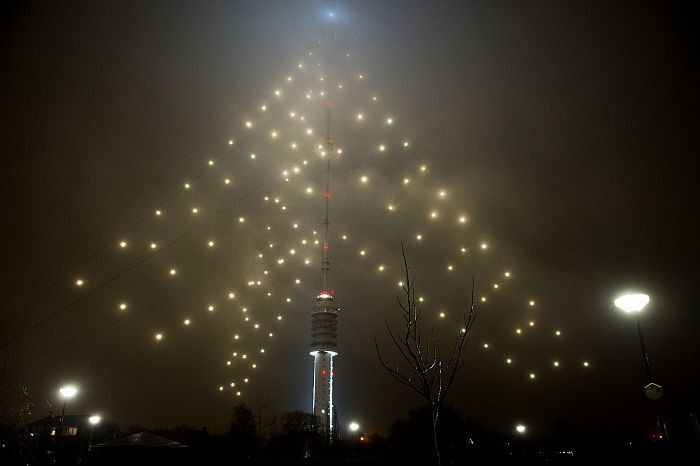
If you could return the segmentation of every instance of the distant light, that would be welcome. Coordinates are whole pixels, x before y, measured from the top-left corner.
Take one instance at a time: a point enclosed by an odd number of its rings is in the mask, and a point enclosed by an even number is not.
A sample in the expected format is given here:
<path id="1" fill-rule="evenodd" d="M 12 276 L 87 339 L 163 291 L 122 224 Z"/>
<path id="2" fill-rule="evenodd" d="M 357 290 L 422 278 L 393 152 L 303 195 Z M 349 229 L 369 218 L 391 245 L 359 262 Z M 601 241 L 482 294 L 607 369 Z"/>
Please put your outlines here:
<path id="1" fill-rule="evenodd" d="M 177 270 L 173 268 L 172 270 L 171 268 L 169 272 L 171 276 L 174 276 L 177 272 Z"/>
<path id="2" fill-rule="evenodd" d="M 189 319 L 184 319 L 183 323 L 185 324 L 183 325 L 189 326 L 191 322 L 191 320 Z"/>
<path id="3" fill-rule="evenodd" d="M 438 196 L 441 198 L 442 198 L 446 197 L 447 193 L 445 192 L 447 191 L 441 190 L 438 192 Z"/>
<path id="4" fill-rule="evenodd" d="M 224 181 L 224 183 L 228 185 L 229 183 L 230 185 L 230 180 L 229 178 L 225 178 Z"/>
<path id="5" fill-rule="evenodd" d="M 360 427 L 358 423 L 354 422 L 351 422 L 353 423 L 350 423 L 349 427 L 352 432 L 356 432 L 359 428 Z"/>
<path id="6" fill-rule="evenodd" d="M 529 303 L 530 306 L 534 306 L 535 305 L 535 301 L 534 300 L 530 300 Z"/>
<path id="7" fill-rule="evenodd" d="M 584 367 L 589 367 L 589 365 L 590 365 L 588 361 L 584 361 L 583 364 Z"/>
<path id="8" fill-rule="evenodd" d="M 60 388 L 59 391 L 60 395 L 65 399 L 70 399 L 74 397 L 78 392 L 78 390 L 75 386 L 71 385 L 67 385 L 65 386 Z"/>
<path id="9" fill-rule="evenodd" d="M 488 244 L 486 243 L 480 243 L 482 244 L 480 246 L 482 250 L 484 250 L 488 248 Z"/>
<path id="10" fill-rule="evenodd" d="M 126 310 L 127 306 L 127 304 L 126 303 L 122 303 L 119 305 L 119 309 L 122 310 Z"/>
<path id="11" fill-rule="evenodd" d="M 515 428 L 518 433 L 522 434 L 526 432 L 526 427 L 523 425 L 517 425 L 516 428 Z"/>
<path id="12" fill-rule="evenodd" d="M 452 265 L 448 265 L 447 267 L 448 271 L 452 271 L 453 270 L 453 266 Z"/>
<path id="13" fill-rule="evenodd" d="M 554 361 L 553 364 L 554 367 L 559 367 L 559 363 L 558 361 Z"/>
<path id="14" fill-rule="evenodd" d="M 406 185 L 410 183 L 410 179 L 408 178 L 404 178 L 402 182 L 403 182 L 404 185 Z"/>
<path id="15" fill-rule="evenodd" d="M 556 330 L 555 333 L 556 336 L 560 336 L 561 335 L 561 331 L 560 330 Z"/>
<path id="16" fill-rule="evenodd" d="M 493 284 L 493 288 L 496 289 L 500 288 L 499 287 L 499 285 L 497 284 Z"/>
<path id="17" fill-rule="evenodd" d="M 445 312 L 440 312 L 439 315 L 440 318 L 445 318 L 446 315 Z"/>
<path id="18" fill-rule="evenodd" d="M 279 97 L 281 95 L 281 91 L 279 90 L 275 90 L 274 93 L 275 96 Z"/>
<path id="19" fill-rule="evenodd" d="M 157 333 L 155 336 L 155 339 L 159 341 L 162 340 L 163 336 L 161 333 Z"/>
<path id="20" fill-rule="evenodd" d="M 535 379 L 536 376 L 535 373 L 530 373 L 529 376 L 530 379 Z"/>
<path id="21" fill-rule="evenodd" d="M 238 218 L 239 223 L 243 223 L 245 222 L 245 218 L 243 217 L 239 217 L 239 220 Z"/>
<path id="22" fill-rule="evenodd" d="M 512 363 L 512 359 L 511 358 L 507 358 L 506 361 L 507 364 L 511 364 Z"/>
<path id="23" fill-rule="evenodd" d="M 482 296 L 481 299 L 482 302 L 486 302 L 487 300 L 488 299 L 484 296 Z"/>
<path id="24" fill-rule="evenodd" d="M 208 243 L 209 248 L 210 247 L 213 247 L 215 245 L 214 241 L 210 240 Z"/>
<path id="25" fill-rule="evenodd" d="M 208 163 L 209 166 L 213 166 L 214 164 L 214 160 L 209 160 Z"/>
<path id="26" fill-rule="evenodd" d="M 438 217 L 438 213 L 437 211 L 433 211 L 430 213 L 430 217 L 434 219 Z"/>
<path id="27" fill-rule="evenodd" d="M 507 271 L 507 272 L 504 273 L 504 275 L 507 279 L 508 278 L 511 276 L 511 273 Z"/>
<path id="28" fill-rule="evenodd" d="M 463 254 L 467 252 L 467 248 L 465 247 L 461 247 L 460 250 L 462 254 L 463 252 Z"/>
<path id="29" fill-rule="evenodd" d="M 468 221 L 467 220 L 466 216 L 461 216 L 458 218 L 458 222 L 462 224 L 464 224 Z"/>
<path id="30" fill-rule="evenodd" d="M 253 125 L 251 121 L 246 121 L 245 124 L 246 128 L 252 128 Z"/>
<path id="31" fill-rule="evenodd" d="M 423 238 L 421 234 L 417 234 L 416 236 L 416 240 L 420 241 Z"/>
<path id="32" fill-rule="evenodd" d="M 228 143 L 229 145 L 233 145 L 234 143 L 234 141 L 233 140 L 229 140 Z"/>
<path id="33" fill-rule="evenodd" d="M 184 186 L 185 189 L 190 189 L 191 185 L 189 183 L 185 183 Z"/>
<path id="34" fill-rule="evenodd" d="M 523 331 L 519 328 L 516 329 L 516 334 L 521 334 L 522 332 Z"/>
<path id="35" fill-rule="evenodd" d="M 362 113 L 358 113 L 356 116 L 357 120 L 363 120 L 364 116 Z"/>
<path id="36" fill-rule="evenodd" d="M 378 271 L 384 271 L 384 267 L 385 269 L 384 265 L 380 265 L 379 267 L 378 265 Z"/>
<path id="37" fill-rule="evenodd" d="M 215 309 L 216 308 L 212 305 L 210 305 L 207 307 L 208 311 L 213 312 Z"/>
<path id="38" fill-rule="evenodd" d="M 390 204 L 387 207 L 387 208 L 389 211 L 393 211 L 394 210 L 394 206 Z"/>
<path id="39" fill-rule="evenodd" d="M 649 303 L 649 296 L 645 294 L 627 294 L 617 298 L 614 302 L 615 306 L 627 313 L 641 312 L 644 307 Z"/>
<path id="40" fill-rule="evenodd" d="M 408 141 L 404 141 L 403 143 L 403 147 L 409 147 L 409 143 Z"/>
<path id="41" fill-rule="evenodd" d="M 84 282 L 84 280 L 82 279 L 77 279 L 75 283 L 78 287 L 83 286 Z"/>
<path id="42" fill-rule="evenodd" d="M 529 324 L 531 327 L 535 325 L 535 322 L 534 321 L 530 321 Z"/>
<path id="43" fill-rule="evenodd" d="M 368 181 L 368 177 L 364 175 L 360 178 L 361 183 L 367 183 Z"/>
<path id="44" fill-rule="evenodd" d="M 255 153 L 251 153 L 249 157 L 251 158 L 249 159 L 256 159 L 256 155 Z"/>
<path id="45" fill-rule="evenodd" d="M 94 416 L 90 416 L 88 420 L 89 420 L 90 424 L 94 425 L 98 424 L 101 420 L 101 416 L 97 415 L 92 415 Z"/>
<path id="46" fill-rule="evenodd" d="M 488 343 L 484 343 L 483 346 L 485 349 L 488 349 L 489 347 Z"/>
<path id="47" fill-rule="evenodd" d="M 427 166 L 425 165 L 421 165 L 420 167 L 420 171 L 423 172 L 425 172 L 427 170 Z"/>
<path id="48" fill-rule="evenodd" d="M 159 210 L 156 210 L 155 213 L 156 216 L 159 216 L 163 213 Z"/>
<path id="49" fill-rule="evenodd" d="M 228 295 L 229 300 L 230 299 L 234 299 L 235 298 L 235 294 L 232 292 L 231 291 Z"/>
<path id="50" fill-rule="evenodd" d="M 378 148 L 380 152 L 384 152 L 386 150 L 386 146 L 384 144 L 380 144 Z"/>
<path id="51" fill-rule="evenodd" d="M 127 244 L 127 242 L 125 241 L 121 241 L 119 244 L 120 247 L 122 248 L 126 248 Z"/>
<path id="52" fill-rule="evenodd" d="M 386 119 L 387 126 L 388 125 L 392 125 L 394 120 L 392 120 L 394 119 L 390 117 Z"/>
<path id="53" fill-rule="evenodd" d="M 360 255 L 363 256 L 366 254 L 365 250 L 360 250 Z"/>
<path id="54" fill-rule="evenodd" d="M 192 212 L 193 214 L 197 214 L 198 212 L 198 208 L 194 207 L 196 208 L 192 208 Z"/>

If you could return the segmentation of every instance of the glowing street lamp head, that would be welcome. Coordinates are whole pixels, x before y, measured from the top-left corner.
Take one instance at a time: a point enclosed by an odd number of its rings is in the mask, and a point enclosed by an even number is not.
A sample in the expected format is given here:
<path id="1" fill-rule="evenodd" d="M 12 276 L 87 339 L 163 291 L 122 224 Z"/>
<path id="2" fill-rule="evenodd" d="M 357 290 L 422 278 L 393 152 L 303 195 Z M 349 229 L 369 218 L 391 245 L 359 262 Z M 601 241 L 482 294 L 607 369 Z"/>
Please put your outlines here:
<path id="1" fill-rule="evenodd" d="M 78 392 L 77 388 L 75 386 L 71 385 L 67 385 L 65 386 L 60 388 L 59 391 L 62 398 L 66 399 L 70 399 L 74 397 Z"/>
<path id="2" fill-rule="evenodd" d="M 101 420 L 102 419 L 101 416 L 97 415 L 92 415 L 94 416 L 90 416 L 89 419 L 90 424 L 94 425 L 98 424 Z"/>
<path id="3" fill-rule="evenodd" d="M 617 298 L 614 302 L 615 306 L 627 313 L 641 312 L 644 307 L 649 303 L 649 296 L 645 294 L 627 294 Z"/>
<path id="4" fill-rule="evenodd" d="M 358 423 L 356 422 L 351 422 L 349 425 L 349 427 L 352 432 L 356 432 L 359 428 L 360 427 Z"/>
<path id="5" fill-rule="evenodd" d="M 515 427 L 516 432 L 517 432 L 520 434 L 524 434 L 526 431 L 526 426 L 520 424 Z"/>

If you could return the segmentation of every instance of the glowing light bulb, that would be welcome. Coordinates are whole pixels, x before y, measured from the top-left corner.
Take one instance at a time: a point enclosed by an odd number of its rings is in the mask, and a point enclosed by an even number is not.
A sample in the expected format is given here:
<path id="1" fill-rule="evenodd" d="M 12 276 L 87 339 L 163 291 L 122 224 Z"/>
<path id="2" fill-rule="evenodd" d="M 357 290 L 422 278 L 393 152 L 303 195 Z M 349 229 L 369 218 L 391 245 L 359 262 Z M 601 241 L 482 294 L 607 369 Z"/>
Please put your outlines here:
<path id="1" fill-rule="evenodd" d="M 233 141 L 232 139 L 228 141 L 229 146 L 230 145 L 233 145 L 234 143 L 234 139 Z"/>
<path id="2" fill-rule="evenodd" d="M 196 215 L 196 213 L 197 215 L 199 211 L 198 208 L 194 207 L 196 208 L 192 208 L 192 213 Z"/>
<path id="3" fill-rule="evenodd" d="M 362 177 L 361 175 L 360 182 L 363 183 L 367 183 L 368 181 L 368 177 L 364 175 Z"/>
<path id="4" fill-rule="evenodd" d="M 379 265 L 381 266 L 378 266 L 378 271 L 384 271 L 384 267 L 385 268 L 383 265 Z"/>
<path id="5" fill-rule="evenodd" d="M 390 204 L 387 207 L 387 208 L 389 211 L 393 211 L 394 210 L 394 206 Z"/>
<path id="6" fill-rule="evenodd" d="M 235 334 L 234 337 L 235 340 L 237 340 L 241 337 L 237 334 Z"/>
<path id="7" fill-rule="evenodd" d="M 506 361 L 507 364 L 511 364 L 512 363 L 512 359 L 511 358 L 507 358 Z"/>
<path id="8" fill-rule="evenodd" d="M 169 272 L 171 276 L 173 276 L 177 273 L 176 269 L 173 268 L 172 270 L 171 268 Z"/>
<path id="9" fill-rule="evenodd" d="M 278 97 L 281 96 L 281 91 L 279 90 L 275 90 L 274 93 L 274 95 Z"/>
<path id="10" fill-rule="evenodd" d="M 278 132 L 276 131 L 272 131 L 270 134 L 270 136 L 274 139 L 276 139 L 278 136 Z"/>
<path id="11" fill-rule="evenodd" d="M 488 244 L 486 243 L 482 243 L 480 246 L 482 250 L 486 250 L 488 248 Z"/>
<path id="12" fill-rule="evenodd" d="M 584 367 L 589 367 L 589 365 L 590 365 L 588 361 L 584 361 L 583 364 Z"/>
<path id="13" fill-rule="evenodd" d="M 344 240 L 347 240 L 348 238 L 348 236 L 344 234 L 345 235 L 343 235 L 340 237 Z"/>
<path id="14" fill-rule="evenodd" d="M 378 97 L 377 96 L 373 96 L 372 99 L 372 101 L 377 101 Z"/>
<path id="15" fill-rule="evenodd" d="M 438 192 L 438 196 L 441 198 L 447 197 L 446 196 L 447 194 L 445 190 L 441 190 Z"/>
<path id="16" fill-rule="evenodd" d="M 249 157 L 251 158 L 249 159 L 254 159 L 252 160 L 256 159 L 256 155 L 255 153 L 251 153 Z"/>
<path id="17" fill-rule="evenodd" d="M 488 299 L 484 296 L 482 296 L 481 299 L 482 302 L 486 302 L 487 300 Z"/>
<path id="18" fill-rule="evenodd" d="M 448 265 L 447 267 L 448 271 L 452 271 L 453 270 L 453 266 L 452 265 Z"/>
<path id="19" fill-rule="evenodd" d="M 409 143 L 408 141 L 404 141 L 403 143 L 403 147 L 405 147 L 405 148 L 409 147 Z"/>
<path id="20" fill-rule="evenodd" d="M 222 391 L 224 390 L 224 387 L 223 386 L 219 386 L 219 390 Z"/>
<path id="21" fill-rule="evenodd" d="M 364 116 L 362 113 L 358 113 L 356 116 L 357 120 L 363 120 Z"/>
<path id="22" fill-rule="evenodd" d="M 161 210 L 156 210 L 155 213 L 156 217 L 157 216 L 163 215 L 162 214 Z"/>
<path id="23" fill-rule="evenodd" d="M 360 250 L 360 254 L 361 256 L 365 256 L 366 252 L 364 250 Z"/>
<path id="24" fill-rule="evenodd" d="M 500 288 L 499 287 L 499 285 L 497 284 L 493 284 L 493 288 L 496 289 Z"/>
<path id="25" fill-rule="evenodd" d="M 521 334 L 522 332 L 523 331 L 519 328 L 516 329 L 516 334 Z"/>
<path id="26" fill-rule="evenodd" d="M 294 151 L 297 147 L 297 144 L 295 143 L 291 143 L 290 146 Z"/>
<path id="27" fill-rule="evenodd" d="M 529 303 L 530 306 L 534 306 L 535 305 L 535 301 L 534 300 L 530 300 Z"/>
<path id="28" fill-rule="evenodd" d="M 421 234 L 417 234 L 416 236 L 416 240 L 421 241 L 423 237 L 422 236 Z"/>
<path id="29" fill-rule="evenodd" d="M 119 309 L 121 310 L 125 310 L 127 309 L 127 305 L 126 303 L 122 303 L 119 305 Z"/>
<path id="30" fill-rule="evenodd" d="M 489 347 L 488 343 L 484 343 L 483 346 L 485 349 L 488 349 Z"/>
<path id="31" fill-rule="evenodd" d="M 231 182 L 229 178 L 226 178 L 225 177 L 224 182 L 227 185 L 231 183 L 229 182 Z"/>
<path id="32" fill-rule="evenodd" d="M 438 217 L 438 213 L 437 211 L 433 211 L 430 213 L 430 217 L 433 219 L 437 218 Z"/>
<path id="33" fill-rule="evenodd" d="M 309 128 L 306 130 L 306 134 L 309 135 L 313 134 L 313 130 L 312 128 Z"/>
<path id="34" fill-rule="evenodd" d="M 379 145 L 378 149 L 380 152 L 384 152 L 386 150 L 386 146 L 384 144 L 380 144 L 382 145 Z"/>
<path id="35" fill-rule="evenodd" d="M 207 243 L 209 247 L 213 247 L 215 245 L 214 241 L 211 240 Z"/>
<path id="36" fill-rule="evenodd" d="M 287 297 L 286 300 L 287 303 L 290 303 L 291 302 L 291 298 Z"/>
<path id="37" fill-rule="evenodd" d="M 282 319 L 282 315 L 278 315 L 277 318 L 278 321 L 281 321 Z"/>
<path id="38" fill-rule="evenodd" d="M 243 223 L 245 222 L 245 218 L 243 217 L 239 217 L 239 220 L 238 218 L 239 223 Z"/>
<path id="39" fill-rule="evenodd" d="M 160 333 L 156 333 L 155 335 L 155 339 L 159 341 L 163 339 L 163 335 Z"/>
<path id="40" fill-rule="evenodd" d="M 261 111 L 265 112 L 267 110 L 267 106 L 266 105 L 262 105 L 261 107 Z"/>
<path id="41" fill-rule="evenodd" d="M 404 185 L 406 185 L 410 183 L 410 179 L 408 178 L 404 178 L 402 182 L 403 182 Z"/>
<path id="42" fill-rule="evenodd" d="M 557 330 L 554 332 L 556 336 L 561 336 L 561 331 L 559 330 Z"/>
<path id="43" fill-rule="evenodd" d="M 388 125 L 392 125 L 394 121 L 393 122 L 393 118 L 390 117 L 386 119 L 386 124 Z"/>
<path id="44" fill-rule="evenodd" d="M 215 309 L 216 308 L 212 305 L 210 305 L 207 307 L 208 311 L 213 312 Z"/>
<path id="45" fill-rule="evenodd" d="M 245 127 L 249 129 L 252 128 L 253 125 L 251 121 L 246 121 L 245 123 Z"/>
<path id="46" fill-rule="evenodd" d="M 214 160 L 209 160 L 208 163 L 209 166 L 213 166 L 214 164 Z"/>
<path id="47" fill-rule="evenodd" d="M 465 247 L 461 247 L 460 249 L 461 253 L 465 254 L 466 252 L 467 254 L 467 248 Z"/>
<path id="48" fill-rule="evenodd" d="M 418 298 L 419 302 L 423 302 L 424 300 L 424 298 L 422 297 L 420 297 Z"/>
<path id="49" fill-rule="evenodd" d="M 530 379 L 535 379 L 536 375 L 535 377 L 535 373 L 530 373 L 529 376 Z"/>
<path id="50" fill-rule="evenodd" d="M 120 247 L 122 248 L 126 248 L 127 244 L 127 242 L 125 241 L 121 241 L 119 244 Z"/>
<path id="51" fill-rule="evenodd" d="M 189 326 L 191 322 L 190 319 L 186 319 L 183 321 L 184 325 Z"/>
<path id="52" fill-rule="evenodd" d="M 529 323 L 529 327 L 530 325 L 531 327 L 535 325 L 534 321 L 530 321 Z"/>
<path id="53" fill-rule="evenodd" d="M 458 221 L 460 224 L 464 224 L 468 221 L 467 220 L 466 216 L 462 216 L 458 217 Z"/>
<path id="54" fill-rule="evenodd" d="M 439 315 L 440 318 L 445 318 L 446 315 L 445 312 L 440 312 Z"/>
<path id="55" fill-rule="evenodd" d="M 507 278 L 511 277 L 511 273 L 507 271 L 504 274 L 505 277 Z"/>
<path id="56" fill-rule="evenodd" d="M 559 367 L 559 363 L 558 361 L 554 361 L 553 364 L 554 367 Z"/>
<path id="57" fill-rule="evenodd" d="M 301 280 L 299 279 L 295 279 L 295 284 L 297 284 L 297 285 L 301 283 Z"/>
<path id="58" fill-rule="evenodd" d="M 185 183 L 184 186 L 185 189 L 190 189 L 191 185 L 189 183 Z"/>

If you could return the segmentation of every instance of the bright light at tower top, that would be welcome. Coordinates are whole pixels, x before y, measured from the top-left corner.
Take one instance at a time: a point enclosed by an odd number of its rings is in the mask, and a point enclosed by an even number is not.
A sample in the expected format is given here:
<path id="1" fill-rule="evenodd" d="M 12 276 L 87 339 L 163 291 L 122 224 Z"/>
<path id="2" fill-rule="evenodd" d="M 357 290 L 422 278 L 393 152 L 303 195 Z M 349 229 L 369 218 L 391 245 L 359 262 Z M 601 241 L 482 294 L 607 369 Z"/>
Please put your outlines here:
<path id="1" fill-rule="evenodd" d="M 78 392 L 78 390 L 75 386 L 71 385 L 67 385 L 65 386 L 60 388 L 59 391 L 62 398 L 66 399 L 70 399 L 74 397 Z"/>
<path id="2" fill-rule="evenodd" d="M 618 297 L 614 302 L 615 306 L 627 313 L 640 312 L 649 302 L 649 296 L 645 294 L 628 294 Z"/>

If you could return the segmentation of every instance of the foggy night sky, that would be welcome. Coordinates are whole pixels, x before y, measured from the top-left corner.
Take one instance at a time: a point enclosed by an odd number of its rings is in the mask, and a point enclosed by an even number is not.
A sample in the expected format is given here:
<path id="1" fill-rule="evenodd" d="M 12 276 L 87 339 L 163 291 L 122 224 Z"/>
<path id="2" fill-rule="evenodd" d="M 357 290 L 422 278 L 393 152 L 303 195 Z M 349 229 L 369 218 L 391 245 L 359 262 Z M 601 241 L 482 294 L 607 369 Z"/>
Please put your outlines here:
<path id="1" fill-rule="evenodd" d="M 652 301 L 640 317 L 655 377 L 664 388 L 669 416 L 684 420 L 699 408 L 697 263 L 698 194 L 697 11 L 655 3 L 527 2 L 361 2 L 320 2 L 114 2 L 5 6 L 0 33 L 2 59 L 2 281 L 0 318 L 0 345 L 78 298 L 86 298 L 0 351 L 13 382 L 29 385 L 37 419 L 62 383 L 75 382 L 82 392 L 69 406 L 70 413 L 98 412 L 122 425 L 170 426 L 183 423 L 225 430 L 235 395 L 217 388 L 243 373 L 224 364 L 236 347 L 230 335 L 240 333 L 249 354 L 266 347 L 241 399 L 254 408 L 269 402 L 264 413 L 311 409 L 312 360 L 308 355 L 309 315 L 320 280 L 320 247 L 302 250 L 315 261 L 309 268 L 288 257 L 284 267 L 262 266 L 254 259 L 268 241 L 279 242 L 274 259 L 314 228 L 321 231 L 323 170 L 318 156 L 308 149 L 309 168 L 289 183 L 274 175 L 295 158 L 282 149 L 294 127 L 285 118 L 291 107 L 292 91 L 319 87 L 295 82 L 279 102 L 271 94 L 299 63 L 325 32 L 327 10 L 337 11 L 338 42 L 352 57 L 329 74 L 348 85 L 334 105 L 334 137 L 345 153 L 333 161 L 331 221 L 331 282 L 341 307 L 335 400 L 341 425 L 357 419 L 365 432 L 387 432 L 392 422 L 421 401 L 379 368 L 371 333 L 381 335 L 384 318 L 396 322 L 401 240 L 405 241 L 429 323 L 446 337 L 459 325 L 459 308 L 467 303 L 471 276 L 476 275 L 477 296 L 485 295 L 463 369 L 447 401 L 479 423 L 507 433 L 518 420 L 544 435 L 559 419 L 620 434 L 652 422 L 640 391 L 645 382 L 633 320 L 613 308 L 612 299 L 627 288 L 648 292 Z M 247 138 L 242 122 L 248 117 L 281 131 L 284 141 L 276 145 L 263 134 Z M 323 132 L 323 107 L 320 99 L 304 111 L 318 139 Z M 193 228 L 193 232 L 137 267 L 152 240 L 164 244 Z M 248 305 L 266 328 L 257 334 L 241 322 L 240 305 Z M 271 299 L 245 284 L 269 268 Z M 288 200 L 290 212 L 284 214 L 261 201 L 266 194 Z M 200 220 L 254 191 L 200 229 Z M 352 116 L 361 109 L 376 118 L 360 127 Z M 394 142 L 387 154 L 377 155 L 372 148 L 382 141 Z M 519 338 L 513 332 L 533 318 L 538 324 Z M 151 212 L 168 198 L 163 219 L 154 220 Z M 463 228 L 452 220 L 461 211 L 470 219 Z M 378 120 L 389 114 L 397 120 L 389 130 Z M 399 183 L 408 172 L 415 182 L 407 191 Z M 397 146 L 404 137 L 412 146 L 403 156 Z M 191 192 L 179 192 L 183 182 L 196 179 Z M 433 207 L 442 213 L 436 223 L 426 217 Z M 209 170 L 205 161 L 231 154 Z M 423 179 L 415 171 L 422 162 L 430 167 Z M 87 279 L 84 290 L 72 286 L 77 276 Z M 229 289 L 241 296 L 232 304 L 224 297 Z M 443 204 L 434 194 L 443 187 L 449 194 Z M 316 188 L 314 197 L 300 194 L 307 184 Z M 130 246 L 121 252 L 115 239 L 124 237 Z M 461 243 L 470 245 L 467 258 L 456 251 Z M 397 203 L 397 214 L 387 215 L 386 203 Z M 262 232 L 268 223 L 275 226 L 269 241 Z M 193 219 L 190 208 L 200 206 L 203 218 Z M 380 96 L 376 112 L 368 100 L 373 94 Z M 271 107 L 264 118 L 258 110 L 263 101 Z M 503 361 L 508 353 L 518 362 L 509 368 Z M 121 300 L 130 303 L 126 313 L 116 309 Z M 156 330 L 165 332 L 162 343 L 152 339 Z M 369 175 L 368 187 L 357 183 L 360 175 Z M 221 187 L 224 175 L 232 178 L 231 188 Z M 439 310 L 447 310 L 447 320 L 434 319 Z M 562 329 L 562 339 L 551 338 L 554 328 Z M 530 369 L 538 373 L 535 383 L 526 378 Z M 173 279 L 166 272 L 175 265 L 179 274 Z M 111 282 L 93 293 L 92 284 Z M 298 220 L 301 232 L 287 228 Z"/>

